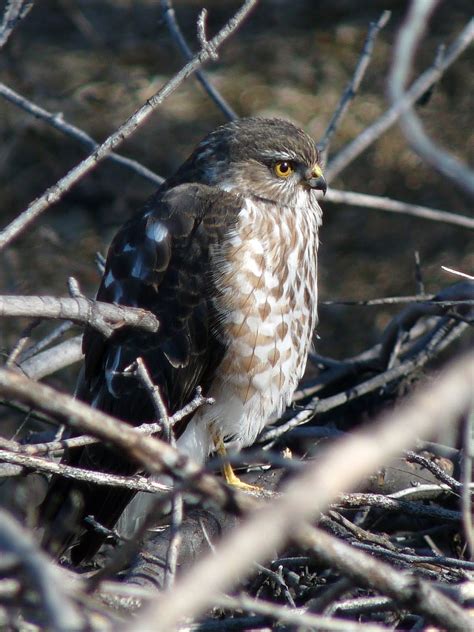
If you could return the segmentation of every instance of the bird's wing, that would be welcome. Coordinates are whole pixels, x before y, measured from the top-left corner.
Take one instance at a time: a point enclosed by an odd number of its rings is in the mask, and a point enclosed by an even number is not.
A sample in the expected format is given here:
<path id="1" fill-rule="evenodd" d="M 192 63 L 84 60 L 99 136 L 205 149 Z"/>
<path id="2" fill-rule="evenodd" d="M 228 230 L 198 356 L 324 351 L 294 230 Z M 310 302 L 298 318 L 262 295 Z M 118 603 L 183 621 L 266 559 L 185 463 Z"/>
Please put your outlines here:
<path id="1" fill-rule="evenodd" d="M 155 420 L 155 414 L 151 399 L 136 377 L 123 372 L 139 357 L 143 359 L 154 383 L 158 386 L 171 414 L 185 405 L 193 396 L 198 385 L 206 392 L 226 348 L 214 302 L 216 289 L 214 285 L 216 254 L 235 224 L 242 203 L 238 196 L 200 184 L 188 183 L 158 192 L 142 211 L 123 226 L 112 241 L 97 300 L 148 309 L 156 315 L 160 323 L 158 332 L 152 333 L 129 327 L 121 327 L 108 340 L 91 327 L 86 330 L 83 345 L 85 356 L 83 379 L 77 395 L 95 407 L 134 425 Z M 76 483 L 57 478 L 53 483 L 43 506 L 43 521 L 58 526 L 72 521 L 63 514 L 67 508 L 65 497 L 75 499 L 75 506 L 69 510 L 81 518 L 90 515 L 107 527 L 113 526 L 134 493 L 127 490 Z M 66 462 L 80 467 L 127 475 L 137 471 L 137 466 L 117 451 L 100 443 L 70 453 Z M 79 528 L 80 542 L 73 549 L 75 561 L 93 555 L 104 539 L 95 532 L 85 532 L 83 526 Z M 78 534 L 70 531 L 58 538 L 51 527 L 45 541 L 55 544 L 56 551 L 63 551 Z"/>

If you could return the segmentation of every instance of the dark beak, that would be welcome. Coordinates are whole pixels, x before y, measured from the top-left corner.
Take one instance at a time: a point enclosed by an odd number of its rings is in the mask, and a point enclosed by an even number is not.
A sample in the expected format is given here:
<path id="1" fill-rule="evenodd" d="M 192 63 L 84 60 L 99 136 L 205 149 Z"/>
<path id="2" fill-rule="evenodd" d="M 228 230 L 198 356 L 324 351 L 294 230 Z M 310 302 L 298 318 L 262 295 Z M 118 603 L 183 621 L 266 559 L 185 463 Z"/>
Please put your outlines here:
<path id="1" fill-rule="evenodd" d="M 306 177 L 306 181 L 308 186 L 313 189 L 320 190 L 325 194 L 327 190 L 327 184 L 320 167 L 317 164 L 312 170 L 307 172 Z"/>
<path id="2" fill-rule="evenodd" d="M 307 181 L 309 185 L 312 189 L 321 190 L 325 196 L 327 189 L 327 183 L 324 177 L 322 175 L 316 178 L 311 178 Z"/>

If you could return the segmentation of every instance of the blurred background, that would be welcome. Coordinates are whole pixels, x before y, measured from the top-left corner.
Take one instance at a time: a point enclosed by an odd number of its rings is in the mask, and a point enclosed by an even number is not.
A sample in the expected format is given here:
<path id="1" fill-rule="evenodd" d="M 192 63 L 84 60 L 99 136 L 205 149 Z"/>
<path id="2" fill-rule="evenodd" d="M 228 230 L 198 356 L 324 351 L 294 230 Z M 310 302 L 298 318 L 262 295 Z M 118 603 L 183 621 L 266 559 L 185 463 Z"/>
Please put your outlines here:
<path id="1" fill-rule="evenodd" d="M 387 109 L 386 82 L 395 35 L 408 7 L 405 1 L 307 0 L 263 0 L 250 18 L 222 48 L 219 61 L 206 67 L 209 77 L 239 115 L 279 116 L 301 124 L 316 140 L 321 136 L 356 65 L 371 21 L 376 20 L 384 9 L 392 9 L 392 18 L 378 37 L 373 58 L 361 88 L 332 144 L 332 156 Z M 184 64 L 170 37 L 157 0 L 41 0 L 17 29 L 0 55 L 0 80 L 42 107 L 57 112 L 101 142 Z M 325 203 L 321 238 L 319 279 L 321 300 L 364 299 L 416 293 L 414 255 L 418 250 L 427 293 L 436 291 L 457 280 L 440 269 L 442 265 L 473 273 L 473 241 L 468 229 L 385 212 Z M 156 187 L 131 171 L 106 161 L 86 177 L 58 204 L 49 210 L 23 235 L 0 254 L 0 285 L 2 294 L 40 294 L 67 295 L 66 279 L 73 274 L 86 294 L 93 297 L 100 278 L 93 260 L 96 252 L 105 253 L 116 228 L 141 207 Z M 80 145 L 5 101 L 0 102 L 0 224 L 2 228 L 87 153 Z M 379 195 L 472 216 L 469 199 L 417 158 L 407 145 L 398 127 L 392 128 L 330 184 L 337 188 Z M 173 172 L 203 135 L 225 120 L 192 77 L 173 94 L 119 151 L 166 177 Z M 450 68 L 419 112 L 431 137 L 469 164 L 473 158 L 473 54 L 471 49 Z M 383 328 L 400 307 L 367 307 L 321 306 L 318 352 L 340 359 L 376 343 Z M 417 55 L 413 78 L 433 63 L 439 44 L 452 42 L 470 17 L 472 2 L 453 0 L 439 7 Z M 213 35 L 242 3 L 222 0 L 181 0 L 175 3 L 176 16 L 191 47 L 197 49 L 195 21 L 203 5 L 209 10 L 208 35 Z M 3 318 L 0 333 L 0 351 L 6 355 L 26 322 Z M 59 385 L 73 378 L 76 368 L 48 381 Z M 37 337 L 52 324 L 47 324 L 38 329 Z"/>

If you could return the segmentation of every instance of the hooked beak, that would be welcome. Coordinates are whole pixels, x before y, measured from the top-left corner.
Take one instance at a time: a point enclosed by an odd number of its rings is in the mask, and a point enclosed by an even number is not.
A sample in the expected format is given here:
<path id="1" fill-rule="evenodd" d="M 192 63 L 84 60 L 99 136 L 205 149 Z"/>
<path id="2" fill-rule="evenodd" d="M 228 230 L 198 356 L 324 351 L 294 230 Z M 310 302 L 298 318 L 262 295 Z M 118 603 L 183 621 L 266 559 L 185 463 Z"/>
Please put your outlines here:
<path id="1" fill-rule="evenodd" d="M 321 168 L 317 165 L 315 165 L 312 170 L 308 171 L 306 175 L 306 181 L 308 186 L 313 189 L 322 191 L 324 196 L 327 190 L 327 184 L 322 172 Z"/>

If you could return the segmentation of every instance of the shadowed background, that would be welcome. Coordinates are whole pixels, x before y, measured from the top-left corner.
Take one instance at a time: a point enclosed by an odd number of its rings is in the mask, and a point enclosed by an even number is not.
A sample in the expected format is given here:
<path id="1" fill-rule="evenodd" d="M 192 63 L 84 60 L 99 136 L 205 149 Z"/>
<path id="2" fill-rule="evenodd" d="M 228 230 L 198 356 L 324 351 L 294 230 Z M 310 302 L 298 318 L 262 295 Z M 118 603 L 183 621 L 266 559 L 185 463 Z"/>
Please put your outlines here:
<path id="1" fill-rule="evenodd" d="M 239 115 L 280 116 L 301 124 L 317 140 L 322 134 L 359 58 L 369 24 L 386 8 L 393 10 L 391 21 L 379 35 L 369 71 L 332 145 L 331 156 L 386 110 L 386 82 L 394 37 L 406 11 L 406 2 L 304 1 L 290 2 L 263 0 L 249 20 L 224 46 L 218 63 L 206 66 L 209 77 Z M 39 1 L 19 27 L 0 55 L 0 75 L 3 81 L 21 94 L 88 132 L 99 142 L 105 138 L 184 64 L 161 18 L 160 2 L 122 0 L 75 2 L 71 0 Z M 443 265 L 472 273 L 472 234 L 464 228 L 377 211 L 326 203 L 319 259 L 320 298 L 327 301 L 342 298 L 362 299 L 415 293 L 414 251 L 419 250 L 427 293 L 457 280 L 439 269 Z M 100 278 L 93 261 L 96 250 L 104 253 L 116 228 L 144 203 L 156 187 L 131 171 L 106 161 L 79 183 L 60 203 L 46 212 L 30 229 L 0 254 L 0 290 L 6 294 L 66 294 L 66 277 L 74 275 L 87 295 L 93 296 Z M 0 100 L 0 221 L 2 227 L 87 154 L 77 143 L 7 103 Z M 338 188 L 380 195 L 472 216 L 468 199 L 418 158 L 407 145 L 396 125 L 349 166 L 332 184 Z M 157 110 L 148 122 L 119 149 L 163 176 L 173 173 L 201 137 L 225 119 L 192 78 Z M 449 69 L 419 113 L 432 137 L 466 162 L 473 162 L 472 99 L 473 87 L 472 52 L 468 51 Z M 355 353 L 376 342 L 385 324 L 400 307 L 321 307 L 318 352 L 338 358 Z M 439 44 L 451 42 L 469 18 L 470 2 L 459 1 L 442 4 L 418 53 L 413 78 L 432 64 Z M 174 9 L 189 44 L 196 50 L 195 21 L 203 3 L 181 0 Z M 214 33 L 241 3 L 209 0 L 208 34 Z M 5 319 L 0 334 L 0 351 L 7 352 L 21 330 L 21 323 Z"/>

